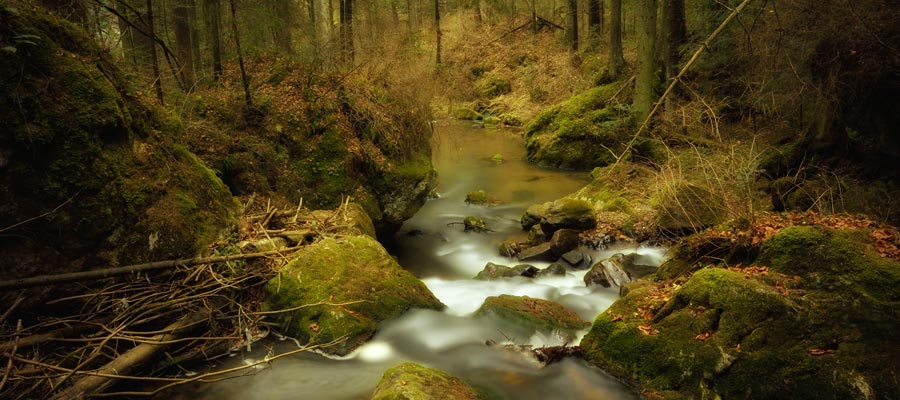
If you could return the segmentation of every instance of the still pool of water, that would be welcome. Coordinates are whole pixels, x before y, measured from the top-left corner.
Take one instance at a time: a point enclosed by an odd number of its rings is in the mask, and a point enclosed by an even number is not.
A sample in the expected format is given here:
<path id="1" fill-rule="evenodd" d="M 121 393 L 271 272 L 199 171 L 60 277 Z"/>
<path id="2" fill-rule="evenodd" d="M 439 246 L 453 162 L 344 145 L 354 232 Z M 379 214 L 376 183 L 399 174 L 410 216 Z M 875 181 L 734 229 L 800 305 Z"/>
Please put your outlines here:
<path id="1" fill-rule="evenodd" d="M 525 163 L 525 152 L 518 132 L 475 128 L 456 124 L 436 127 L 434 165 L 439 174 L 439 198 L 429 201 L 403 228 L 388 247 L 404 267 L 417 275 L 448 308 L 443 312 L 415 310 L 382 325 L 373 340 L 346 357 L 336 358 L 310 353 L 279 359 L 247 376 L 192 386 L 178 392 L 178 397 L 200 399 L 368 399 L 385 370 L 408 360 L 445 370 L 491 392 L 503 399 L 635 399 L 638 395 L 603 372 L 573 358 L 542 368 L 530 358 L 501 346 L 486 346 L 487 341 L 539 347 L 566 344 L 561 336 L 532 332 L 491 318 L 471 316 L 487 297 L 502 294 L 522 295 L 557 301 L 590 322 L 617 298 L 617 288 L 585 287 L 582 279 L 585 271 L 570 271 L 566 277 L 520 278 L 490 281 L 471 280 L 489 261 L 513 266 L 517 261 L 498 255 L 497 246 L 502 240 L 523 235 L 518 219 L 527 206 L 559 198 L 587 184 L 587 174 L 542 169 Z M 257 361 L 268 353 L 278 354 L 296 348 L 292 341 L 268 339 L 255 345 L 254 351 L 234 355 L 217 368 L 228 368 Z M 620 252 L 642 254 L 646 263 L 660 264 L 664 251 L 627 243 L 604 251 L 589 251 L 596 261 Z M 493 207 L 466 205 L 466 192 L 483 189 L 501 202 Z M 459 224 L 467 214 L 483 218 L 493 233 L 465 233 Z M 499 153 L 502 163 L 491 159 Z M 542 268 L 548 263 L 531 263 Z"/>

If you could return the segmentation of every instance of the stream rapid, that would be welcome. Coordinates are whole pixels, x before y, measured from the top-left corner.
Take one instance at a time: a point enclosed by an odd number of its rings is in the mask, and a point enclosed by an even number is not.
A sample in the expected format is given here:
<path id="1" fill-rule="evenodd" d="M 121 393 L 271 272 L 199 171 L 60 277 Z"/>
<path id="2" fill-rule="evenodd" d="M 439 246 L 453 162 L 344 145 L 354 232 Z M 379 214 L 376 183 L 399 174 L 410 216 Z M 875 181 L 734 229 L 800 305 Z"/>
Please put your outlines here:
<path id="1" fill-rule="evenodd" d="M 570 357 L 543 368 L 532 358 L 503 346 L 487 346 L 487 341 L 537 347 L 564 345 L 563 337 L 526 330 L 489 317 L 472 317 L 486 297 L 507 294 L 554 300 L 590 322 L 617 298 L 618 288 L 586 287 L 582 280 L 586 271 L 569 270 L 568 275 L 530 279 L 521 277 L 489 281 L 471 279 L 489 262 L 513 266 L 518 261 L 498 255 L 499 242 L 524 235 L 518 220 L 527 206 L 553 200 L 575 191 L 588 183 L 587 174 L 544 169 L 527 164 L 519 132 L 497 129 L 483 129 L 455 123 L 435 126 L 434 166 L 439 175 L 438 198 L 428 201 L 387 246 L 403 267 L 417 275 L 447 307 L 445 311 L 415 310 L 382 325 L 374 338 L 349 356 L 338 358 L 309 353 L 278 359 L 251 372 L 252 376 L 192 385 L 179 392 L 176 397 L 196 399 L 369 399 L 385 370 L 404 362 L 415 362 L 443 370 L 506 399 L 638 399 L 639 395 L 602 371 Z M 297 348 L 291 340 L 279 340 L 273 336 L 254 345 L 252 351 L 239 353 L 225 360 L 218 368 L 230 368 L 260 360 L 268 354 L 277 354 Z M 602 251 L 584 249 L 596 262 L 617 253 L 640 253 L 644 263 L 660 264 L 665 250 L 629 244 L 616 244 Z M 466 205 L 466 193 L 480 189 L 503 202 L 492 206 Z M 481 217 L 492 233 L 465 233 L 459 223 L 468 215 Z M 531 263 L 539 269 L 549 263 Z"/>

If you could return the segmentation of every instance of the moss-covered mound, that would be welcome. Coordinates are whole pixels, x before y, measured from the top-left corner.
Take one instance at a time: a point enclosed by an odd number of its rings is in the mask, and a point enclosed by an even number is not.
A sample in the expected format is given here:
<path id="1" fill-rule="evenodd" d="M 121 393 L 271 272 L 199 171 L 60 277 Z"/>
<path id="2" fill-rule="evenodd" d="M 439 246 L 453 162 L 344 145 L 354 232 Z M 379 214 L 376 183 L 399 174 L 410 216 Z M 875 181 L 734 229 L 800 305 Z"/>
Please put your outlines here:
<path id="1" fill-rule="evenodd" d="M 501 295 L 487 297 L 483 305 L 476 311 L 475 315 L 493 315 L 521 327 L 547 333 L 555 332 L 567 337 L 572 337 L 576 331 L 586 328 L 589 324 L 583 320 L 576 314 L 556 302 L 524 296 Z"/>
<path id="2" fill-rule="evenodd" d="M 541 113 L 528 124 L 524 136 L 528 160 L 541 165 L 571 169 L 588 169 L 609 164 L 615 161 L 613 151 L 617 154 L 623 150 L 631 115 L 626 109 L 606 105 L 608 101 L 618 89 L 617 83 L 590 89 L 567 100 Z"/>
<path id="3" fill-rule="evenodd" d="M 220 231 L 234 222 L 236 205 L 227 189 L 209 168 L 177 141 L 183 130 L 178 119 L 142 101 L 104 52 L 77 27 L 35 8 L 0 5 L 0 71 L 4 77 L 0 81 L 0 119 L 4 128 L 0 129 L 0 228 L 4 237 L 0 244 L 0 274 L 8 277 L 79 270 L 91 267 L 191 256 L 215 240 Z"/>
<path id="4" fill-rule="evenodd" d="M 286 324 L 287 333 L 302 340 L 317 343 L 326 343 L 345 338 L 341 343 L 325 350 L 338 354 L 346 354 L 360 345 L 373 335 L 379 322 L 397 317 L 412 308 L 442 309 L 443 305 L 416 277 L 401 268 L 380 244 L 369 236 L 350 236 L 338 239 L 329 238 L 303 248 L 294 254 L 291 261 L 268 283 L 267 288 L 270 295 L 266 307 L 272 311 L 310 305 L 281 315 L 282 319 Z M 322 301 L 330 304 L 313 305 Z"/>
<path id="5" fill-rule="evenodd" d="M 474 400 L 483 398 L 477 391 L 465 382 L 440 370 L 412 363 L 404 363 L 387 370 L 378 384 L 372 397 L 373 400 Z"/>
<path id="6" fill-rule="evenodd" d="M 866 230 L 837 230 L 809 226 L 787 228 L 765 242 L 756 263 L 747 267 L 707 268 L 694 273 L 688 280 L 639 281 L 626 286 L 625 295 L 597 318 L 589 334 L 581 341 L 588 359 L 622 377 L 635 380 L 651 391 L 658 391 L 666 398 L 727 398 L 892 398 L 900 389 L 896 379 L 900 357 L 900 339 L 896 336 L 900 323 L 900 262 L 876 254 Z"/>
<path id="7" fill-rule="evenodd" d="M 254 82 L 262 82 L 252 110 L 236 102 L 227 88 L 206 90 L 194 99 L 191 115 L 198 123 L 191 125 L 190 146 L 221 174 L 223 180 L 235 195 L 264 194 L 282 203 L 291 203 L 301 196 L 308 207 L 325 209 L 337 207 L 345 196 L 350 196 L 367 211 L 380 234 L 391 234 L 423 205 L 436 182 L 431 162 L 429 111 L 427 103 L 410 95 L 391 83 L 354 76 L 348 77 L 335 76 L 284 60 L 264 60 L 250 67 Z"/>

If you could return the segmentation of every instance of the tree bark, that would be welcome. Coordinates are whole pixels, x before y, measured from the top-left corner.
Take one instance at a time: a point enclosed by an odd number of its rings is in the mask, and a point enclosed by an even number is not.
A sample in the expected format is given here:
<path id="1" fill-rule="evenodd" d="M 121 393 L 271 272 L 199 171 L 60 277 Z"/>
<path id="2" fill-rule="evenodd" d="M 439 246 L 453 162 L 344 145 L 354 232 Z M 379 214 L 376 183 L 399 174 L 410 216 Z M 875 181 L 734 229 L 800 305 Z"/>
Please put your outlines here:
<path id="1" fill-rule="evenodd" d="M 609 77 L 614 80 L 617 79 L 625 63 L 623 54 L 622 41 L 622 15 L 621 0 L 610 0 L 610 40 L 609 49 L 608 72 Z"/>
<path id="2" fill-rule="evenodd" d="M 273 41 L 278 52 L 285 55 L 291 54 L 293 45 L 292 37 L 293 15 L 290 1 L 284 0 L 273 0 L 272 4 L 275 17 L 275 23 L 273 27 Z"/>
<path id="3" fill-rule="evenodd" d="M 436 64 L 439 65 L 441 64 L 441 39 L 442 35 L 440 21 L 441 17 L 440 8 L 440 0 L 434 0 L 434 5 L 435 15 L 434 13 L 435 20 L 436 42 Z"/>
<path id="4" fill-rule="evenodd" d="M 195 82 L 193 51 L 192 45 L 190 11 L 193 7 L 193 0 L 178 0 L 174 3 L 173 18 L 173 24 L 175 39 L 175 46 L 179 62 L 181 80 L 188 89 L 193 86 Z"/>
<path id="5" fill-rule="evenodd" d="M 353 31 L 353 4 L 354 0 L 340 0 L 340 37 L 342 58 L 345 63 L 350 64 L 354 62 L 355 53 Z"/>
<path id="6" fill-rule="evenodd" d="M 590 49 L 595 49 L 599 48 L 600 40 L 602 32 L 603 22 L 603 7 L 602 0 L 588 0 L 588 45 Z"/>
<path id="7" fill-rule="evenodd" d="M 230 0 L 230 8 L 232 20 L 232 29 L 235 41 L 242 81 L 242 84 L 244 92 L 245 102 L 248 108 L 252 107 L 252 98 L 249 89 L 249 79 L 246 73 L 240 42 L 240 36 L 238 31 L 236 19 L 235 0 Z"/>
<path id="8" fill-rule="evenodd" d="M 164 101 L 158 57 L 154 40 L 155 34 L 154 21 L 154 17 L 152 5 L 152 0 L 146 0 L 147 25 L 148 36 L 146 40 L 149 44 L 148 50 L 150 55 L 153 74 L 153 84 L 159 104 L 164 104 Z"/>
<path id="9" fill-rule="evenodd" d="M 151 342 L 166 342 L 180 338 L 210 317 L 206 313 L 199 312 L 189 315 L 171 324 L 164 329 L 164 333 L 158 334 L 150 338 L 150 343 L 143 343 L 120 355 L 112 361 L 97 370 L 98 375 L 87 375 L 79 379 L 71 386 L 54 397 L 54 400 L 82 399 L 96 393 L 101 393 L 118 380 L 105 375 L 127 375 L 136 367 L 148 362 L 158 355 L 170 345 L 166 344 L 155 344 Z"/>
<path id="10" fill-rule="evenodd" d="M 221 37 L 220 29 L 221 21 L 221 0 L 204 0 L 205 4 L 204 11 L 205 11 L 209 42 L 212 55 L 213 65 L 213 77 L 215 81 L 219 81 L 223 73 L 222 60 Z"/>
<path id="11" fill-rule="evenodd" d="M 567 0 L 567 22 L 566 29 L 567 41 L 569 45 L 570 52 L 574 53 L 578 51 L 578 0 Z"/>
<path id="12" fill-rule="evenodd" d="M 637 30 L 638 37 L 637 49 L 638 57 L 636 69 L 636 76 L 633 108 L 637 121 L 643 121 L 647 116 L 653 104 L 655 97 L 654 89 L 656 82 L 656 50 L 657 0 L 640 0 L 638 6 L 638 19 Z"/>
<path id="13" fill-rule="evenodd" d="M 666 4 L 666 25 L 663 29 L 667 30 L 665 41 L 665 46 L 663 52 L 663 61 L 667 78 L 671 80 L 678 72 L 678 63 L 680 56 L 679 50 L 686 40 L 685 4 L 683 0 L 664 0 Z"/>
<path id="14" fill-rule="evenodd" d="M 415 40 L 418 28 L 418 0 L 407 0 L 408 17 L 407 24 L 407 36 L 411 39 L 410 42 L 415 42 Z"/>

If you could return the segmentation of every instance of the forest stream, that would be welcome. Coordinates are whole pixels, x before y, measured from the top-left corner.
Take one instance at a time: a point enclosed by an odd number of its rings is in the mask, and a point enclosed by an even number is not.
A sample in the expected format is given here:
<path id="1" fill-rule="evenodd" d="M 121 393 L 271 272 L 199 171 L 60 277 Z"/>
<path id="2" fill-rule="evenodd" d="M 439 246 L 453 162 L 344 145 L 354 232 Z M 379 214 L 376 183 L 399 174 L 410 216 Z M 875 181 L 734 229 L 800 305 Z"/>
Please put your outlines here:
<path id="1" fill-rule="evenodd" d="M 471 317 L 486 297 L 507 294 L 553 300 L 576 312 L 584 321 L 591 321 L 616 299 L 618 288 L 586 287 L 582 279 L 585 271 L 569 270 L 568 275 L 531 279 L 519 277 L 488 281 L 471 279 L 489 262 L 514 266 L 517 261 L 498 255 L 497 244 L 504 239 L 523 233 L 518 221 L 525 207 L 569 194 L 586 184 L 587 174 L 543 169 L 528 164 L 517 132 L 454 124 L 436 126 L 434 164 L 440 178 L 439 197 L 430 201 L 407 223 L 388 247 L 404 267 L 416 274 L 447 307 L 443 312 L 415 310 L 383 325 L 371 341 L 346 357 L 338 358 L 308 353 L 274 361 L 269 366 L 257 368 L 250 376 L 185 387 L 179 394 L 188 399 L 368 399 L 385 370 L 403 362 L 412 361 L 445 370 L 506 399 L 638 399 L 638 394 L 603 372 L 574 357 L 543 367 L 521 348 L 566 345 L 564 338 L 524 330 L 489 317 Z M 252 346 L 252 350 L 228 357 L 217 368 L 224 369 L 254 362 L 268 355 L 295 349 L 295 342 L 272 335 Z M 583 248 L 596 262 L 617 253 L 639 253 L 644 263 L 660 264 L 665 250 L 622 243 L 601 251 Z M 503 203 L 490 206 L 466 205 L 467 192 L 484 189 Z M 466 233 L 458 222 L 470 214 L 484 219 L 491 233 Z M 549 263 L 530 263 L 541 269 Z"/>

